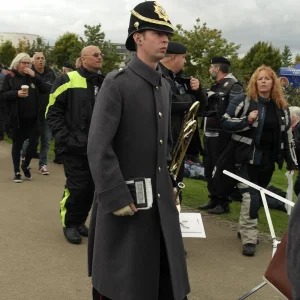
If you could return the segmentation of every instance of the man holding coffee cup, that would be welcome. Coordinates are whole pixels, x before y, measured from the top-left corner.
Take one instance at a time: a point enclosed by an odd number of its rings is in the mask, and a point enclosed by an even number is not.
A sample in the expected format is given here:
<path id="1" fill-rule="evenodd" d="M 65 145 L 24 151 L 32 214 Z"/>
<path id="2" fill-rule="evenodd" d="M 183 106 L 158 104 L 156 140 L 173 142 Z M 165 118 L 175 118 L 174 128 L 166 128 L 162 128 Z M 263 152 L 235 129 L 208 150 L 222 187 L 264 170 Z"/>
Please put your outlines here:
<path id="1" fill-rule="evenodd" d="M 29 139 L 29 146 L 24 160 L 21 167 L 23 171 L 25 178 L 29 180 L 32 178 L 29 165 L 36 149 L 39 132 L 39 116 L 40 106 L 39 95 L 47 92 L 47 85 L 35 73 L 31 68 L 31 63 L 30 56 L 25 53 L 19 53 L 12 62 L 10 68 L 12 71 L 7 74 L 4 78 L 3 84 L 0 90 L 0 94 L 3 101 L 5 101 L 5 105 L 7 109 L 8 115 L 7 125 L 9 133 L 13 140 L 12 151 L 12 155 L 14 170 L 14 181 L 18 183 L 22 182 L 22 177 L 20 171 L 20 153 L 23 143 L 27 139 Z"/>

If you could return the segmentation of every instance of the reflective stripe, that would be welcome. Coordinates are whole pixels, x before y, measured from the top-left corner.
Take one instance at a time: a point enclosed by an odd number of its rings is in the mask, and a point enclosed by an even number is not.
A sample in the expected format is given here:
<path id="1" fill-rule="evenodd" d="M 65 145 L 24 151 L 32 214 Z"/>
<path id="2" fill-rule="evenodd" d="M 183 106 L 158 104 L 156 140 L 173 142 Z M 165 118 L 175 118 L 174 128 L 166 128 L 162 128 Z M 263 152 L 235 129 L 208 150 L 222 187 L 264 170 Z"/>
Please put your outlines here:
<path id="1" fill-rule="evenodd" d="M 241 142 L 246 144 L 251 145 L 253 140 L 250 138 L 245 137 L 235 134 L 233 134 L 232 137 L 233 140 Z"/>
<path id="2" fill-rule="evenodd" d="M 66 206 L 65 208 L 66 202 L 67 200 L 70 195 L 69 189 L 65 188 L 64 193 L 64 195 L 60 203 L 60 212 L 61 216 L 62 224 L 63 227 L 67 227 L 65 225 L 65 216 L 67 212 Z"/>
<path id="3" fill-rule="evenodd" d="M 49 103 L 46 109 L 45 116 L 46 118 L 50 106 L 54 105 L 55 102 L 57 97 L 61 94 L 68 89 L 73 88 L 87 88 L 87 83 L 86 78 L 82 77 L 77 71 L 75 71 L 67 73 L 68 78 L 69 76 L 70 81 L 58 87 L 55 91 L 55 92 L 50 94 L 49 99 Z"/>

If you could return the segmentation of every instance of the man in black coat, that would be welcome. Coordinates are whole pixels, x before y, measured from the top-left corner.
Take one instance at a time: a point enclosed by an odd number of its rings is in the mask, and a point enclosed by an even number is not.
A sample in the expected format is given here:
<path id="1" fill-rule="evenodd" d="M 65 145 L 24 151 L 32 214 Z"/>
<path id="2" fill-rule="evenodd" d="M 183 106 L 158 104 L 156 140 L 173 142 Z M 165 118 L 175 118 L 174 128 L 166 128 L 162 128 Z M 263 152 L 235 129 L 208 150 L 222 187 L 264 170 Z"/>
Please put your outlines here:
<path id="1" fill-rule="evenodd" d="M 200 107 L 199 112 L 203 110 L 207 104 L 206 93 L 200 86 L 199 80 L 193 77 L 186 77 L 181 74 L 183 71 L 186 60 L 186 56 L 187 50 L 186 46 L 178 42 L 169 42 L 166 55 L 160 62 L 163 74 L 168 81 L 171 87 L 172 97 L 171 122 L 173 145 L 174 147 L 178 142 L 179 135 L 183 125 L 183 121 L 185 116 L 192 104 L 196 101 L 200 101 Z M 199 156 L 200 149 L 202 149 L 198 127 L 197 127 L 190 145 L 187 152 L 192 154 L 197 157 Z M 176 180 L 178 183 L 183 181 L 184 167 L 184 161 L 183 160 Z"/>
<path id="2" fill-rule="evenodd" d="M 128 50 L 137 52 L 126 68 L 107 75 L 96 101 L 89 135 L 88 152 L 89 163 L 95 184 L 95 194 L 90 227 L 88 253 L 89 271 L 94 289 L 94 299 L 133 300 L 183 300 L 190 291 L 178 212 L 176 208 L 172 183 L 168 169 L 168 162 L 172 145 L 171 140 L 170 116 L 171 108 L 170 85 L 162 75 L 158 62 L 163 58 L 167 50 L 168 38 L 173 32 L 173 28 L 163 8 L 153 0 L 138 4 L 132 11 L 126 44 Z"/>
<path id="3" fill-rule="evenodd" d="M 60 211 L 64 235 L 70 243 L 78 244 L 82 242 L 81 236 L 88 236 L 88 229 L 85 224 L 89 212 L 92 205 L 94 190 L 94 185 L 89 166 L 87 156 L 87 145 L 89 130 L 95 99 L 101 87 L 104 77 L 98 72 L 102 65 L 102 54 L 99 48 L 95 46 L 87 46 L 81 51 L 82 65 L 78 70 L 64 74 L 56 79 L 51 90 L 50 98 L 46 113 L 46 117 L 56 142 L 57 149 L 58 153 L 62 153 L 63 162 L 65 174 L 67 178 L 63 196 L 60 206 Z"/>
<path id="4" fill-rule="evenodd" d="M 225 112 L 230 101 L 238 95 L 243 94 L 243 87 L 230 72 L 230 61 L 224 57 L 219 56 L 211 58 L 210 62 L 210 67 L 209 71 L 211 75 L 211 78 L 215 80 L 210 89 L 213 94 L 208 100 L 207 116 L 204 119 L 204 152 L 205 150 L 204 161 L 205 175 L 207 182 L 207 187 L 210 199 L 209 202 L 201 206 L 200 209 L 208 209 L 208 212 L 212 214 L 219 214 L 228 213 L 230 210 L 228 198 L 216 194 L 212 182 L 213 171 L 218 159 L 228 144 L 230 135 L 221 129 L 220 123 L 220 119 Z M 217 102 L 219 103 L 216 107 L 212 107 Z M 212 101 L 212 99 L 218 99 L 218 101 Z M 215 109 L 214 113 L 211 112 Z"/>

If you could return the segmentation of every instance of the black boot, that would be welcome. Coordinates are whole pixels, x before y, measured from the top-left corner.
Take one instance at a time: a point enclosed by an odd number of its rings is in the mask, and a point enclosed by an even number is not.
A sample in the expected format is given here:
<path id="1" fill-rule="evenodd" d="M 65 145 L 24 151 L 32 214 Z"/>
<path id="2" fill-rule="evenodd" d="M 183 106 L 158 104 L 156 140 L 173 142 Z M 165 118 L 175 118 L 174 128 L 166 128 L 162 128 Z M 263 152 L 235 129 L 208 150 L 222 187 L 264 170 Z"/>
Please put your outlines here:
<path id="1" fill-rule="evenodd" d="M 68 241 L 69 242 L 73 244 L 81 244 L 82 240 L 82 239 L 76 228 L 72 228 L 64 227 L 63 230 L 65 236 Z"/>
<path id="2" fill-rule="evenodd" d="M 211 199 L 209 202 L 205 204 L 200 206 L 199 209 L 208 210 L 206 209 L 211 209 L 216 207 L 216 203 L 214 203 Z"/>
<path id="3" fill-rule="evenodd" d="M 212 209 L 209 209 L 208 212 L 210 214 L 220 214 L 229 213 L 230 211 L 230 209 L 229 204 L 223 205 L 218 204 L 217 206 Z"/>
<path id="4" fill-rule="evenodd" d="M 246 256 L 254 256 L 256 247 L 256 244 L 248 243 L 243 245 L 243 249 L 242 254 Z"/>
<path id="5" fill-rule="evenodd" d="M 63 164 L 62 157 L 60 156 L 55 156 L 54 161 L 53 159 L 53 163 L 59 164 Z"/>
<path id="6" fill-rule="evenodd" d="M 78 233 L 82 236 L 87 237 L 88 237 L 88 227 L 84 224 L 83 224 L 78 227 L 77 228 Z"/>

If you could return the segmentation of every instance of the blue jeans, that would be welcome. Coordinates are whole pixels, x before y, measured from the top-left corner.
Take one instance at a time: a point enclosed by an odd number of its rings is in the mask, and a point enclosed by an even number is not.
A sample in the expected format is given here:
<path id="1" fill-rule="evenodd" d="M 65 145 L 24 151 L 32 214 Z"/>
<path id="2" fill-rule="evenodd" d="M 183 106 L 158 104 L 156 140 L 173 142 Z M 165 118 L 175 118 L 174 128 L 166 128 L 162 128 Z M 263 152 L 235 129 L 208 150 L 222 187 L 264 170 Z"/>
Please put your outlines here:
<path id="1" fill-rule="evenodd" d="M 47 165 L 47 158 L 50 146 L 51 136 L 51 132 L 48 124 L 46 120 L 44 120 L 41 124 L 41 131 L 40 136 L 41 140 L 40 145 L 39 164 L 39 168 L 40 167 L 44 165 Z M 29 140 L 26 140 L 23 145 L 22 151 L 22 155 L 23 157 L 26 156 L 26 152 L 29 144 Z"/>

